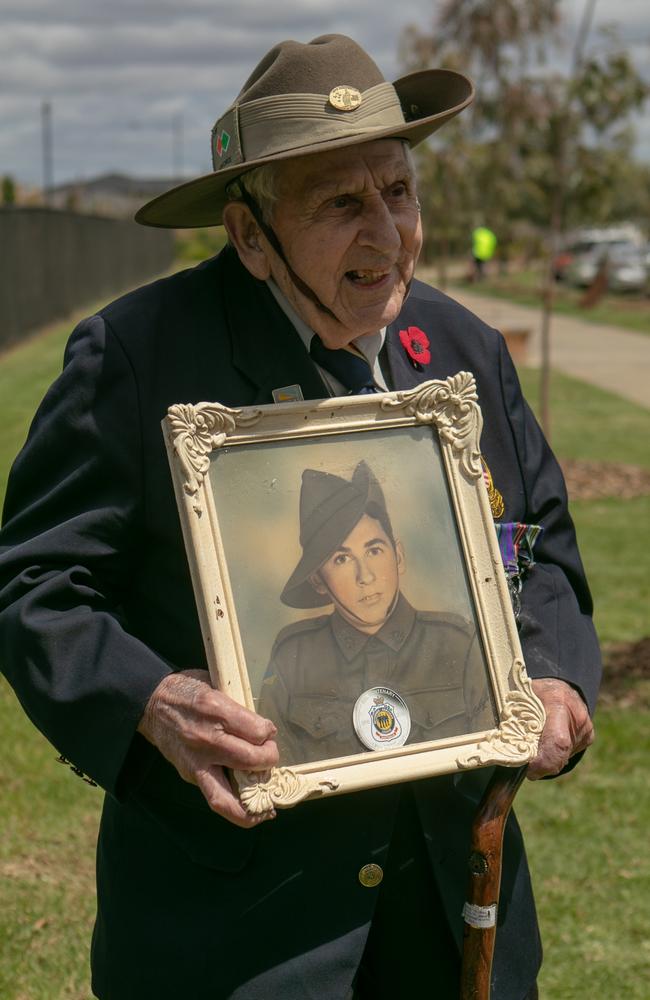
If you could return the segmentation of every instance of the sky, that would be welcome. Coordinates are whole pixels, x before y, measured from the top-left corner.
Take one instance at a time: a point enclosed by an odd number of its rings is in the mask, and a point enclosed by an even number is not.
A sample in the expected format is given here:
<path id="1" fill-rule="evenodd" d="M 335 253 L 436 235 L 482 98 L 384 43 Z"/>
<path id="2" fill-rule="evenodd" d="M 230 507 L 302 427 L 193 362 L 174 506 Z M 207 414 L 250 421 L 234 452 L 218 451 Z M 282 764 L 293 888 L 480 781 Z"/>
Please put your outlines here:
<path id="1" fill-rule="evenodd" d="M 351 35 L 371 54 L 389 80 L 399 76 L 398 41 L 403 28 L 410 23 L 430 27 L 438 0 L 409 0 L 380 4 L 373 0 L 302 0 L 298 3 L 281 0 L 37 0 L 0 0 L 0 175 L 7 174 L 26 186 L 40 186 L 43 178 L 42 133 L 42 104 L 50 102 L 53 140 L 53 180 L 57 184 L 114 171 L 142 176 L 166 177 L 180 171 L 186 178 L 210 171 L 210 131 L 215 120 L 225 111 L 260 58 L 277 42 L 287 37 L 303 41 L 331 31 Z M 621 38 L 650 77 L 650 17 L 646 0 L 597 0 L 594 26 L 616 23 Z M 650 163 L 650 108 L 637 119 L 637 157 Z M 585 0 L 562 0 L 566 39 L 572 39 Z M 569 65 L 569 50 L 556 54 L 560 64 Z"/>

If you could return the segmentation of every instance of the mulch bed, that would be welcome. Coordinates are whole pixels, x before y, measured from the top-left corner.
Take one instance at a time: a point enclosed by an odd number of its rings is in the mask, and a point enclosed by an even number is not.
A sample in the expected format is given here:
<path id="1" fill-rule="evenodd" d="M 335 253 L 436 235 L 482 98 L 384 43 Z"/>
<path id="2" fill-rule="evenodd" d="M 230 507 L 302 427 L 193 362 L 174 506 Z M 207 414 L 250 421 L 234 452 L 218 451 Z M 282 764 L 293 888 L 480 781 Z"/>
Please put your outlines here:
<path id="1" fill-rule="evenodd" d="M 607 645 L 603 650 L 604 662 L 604 672 L 600 700 L 603 705 L 617 705 L 621 707 L 650 707 L 650 636 L 634 642 L 625 642 Z"/>
<path id="2" fill-rule="evenodd" d="M 631 499 L 639 496 L 650 495 L 650 470 L 639 466 L 616 463 L 567 459 L 559 459 L 564 474 L 570 499 L 587 500 L 596 500 L 611 497 L 622 499 Z"/>

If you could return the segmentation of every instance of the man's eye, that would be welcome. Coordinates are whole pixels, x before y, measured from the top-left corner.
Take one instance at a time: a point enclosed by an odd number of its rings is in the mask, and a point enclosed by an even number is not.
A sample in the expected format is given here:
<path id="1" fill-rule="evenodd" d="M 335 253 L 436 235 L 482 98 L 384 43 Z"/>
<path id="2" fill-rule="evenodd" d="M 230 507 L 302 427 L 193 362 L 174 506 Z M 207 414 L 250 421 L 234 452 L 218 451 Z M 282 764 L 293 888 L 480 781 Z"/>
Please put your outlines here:
<path id="1" fill-rule="evenodd" d="M 346 195 L 342 195 L 335 198 L 332 202 L 332 207 L 336 209 L 343 209 L 347 208 L 351 204 L 351 200 L 350 196 Z"/>
<path id="2" fill-rule="evenodd" d="M 398 182 L 392 186 L 389 190 L 390 196 L 393 198 L 402 198 L 408 194 L 408 190 L 407 186 L 405 182 Z"/>
<path id="3" fill-rule="evenodd" d="M 383 552 L 383 547 L 378 545 L 371 547 L 368 551 L 370 555 L 375 556 L 380 556 Z"/>
<path id="4" fill-rule="evenodd" d="M 348 559 L 347 555 L 343 553 L 339 553 L 333 557 L 333 561 L 334 565 L 338 566 L 342 565 L 346 563 Z"/>

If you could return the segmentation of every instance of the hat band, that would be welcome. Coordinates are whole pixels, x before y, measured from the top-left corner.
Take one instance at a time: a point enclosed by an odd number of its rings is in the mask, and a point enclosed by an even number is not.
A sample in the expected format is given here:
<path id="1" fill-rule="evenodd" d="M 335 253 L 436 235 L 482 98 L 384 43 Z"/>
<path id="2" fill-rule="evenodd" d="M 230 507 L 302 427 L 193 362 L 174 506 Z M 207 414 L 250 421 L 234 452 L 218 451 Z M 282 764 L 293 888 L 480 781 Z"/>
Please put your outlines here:
<path id="1" fill-rule="evenodd" d="M 241 162 L 250 162 L 289 151 L 308 148 L 319 143 L 341 138 L 371 136 L 374 132 L 404 124 L 405 120 L 400 102 L 394 87 L 389 83 L 381 83 L 362 93 L 360 106 L 350 111 L 337 110 L 329 101 L 328 96 L 320 94 L 289 94 L 262 98 L 234 107 L 230 113 L 238 111 L 238 133 L 241 146 Z M 216 123 L 215 132 L 219 133 L 220 123 Z"/>

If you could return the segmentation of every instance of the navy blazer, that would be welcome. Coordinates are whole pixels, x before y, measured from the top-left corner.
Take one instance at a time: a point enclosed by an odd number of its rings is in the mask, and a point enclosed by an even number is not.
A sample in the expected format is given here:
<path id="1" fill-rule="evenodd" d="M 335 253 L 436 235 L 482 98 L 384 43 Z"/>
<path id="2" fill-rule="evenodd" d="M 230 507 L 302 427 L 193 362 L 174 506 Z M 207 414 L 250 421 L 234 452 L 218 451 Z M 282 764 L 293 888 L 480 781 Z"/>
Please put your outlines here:
<path id="1" fill-rule="evenodd" d="M 316 969 L 325 998 L 343 996 L 359 962 L 375 898 L 355 877 L 363 862 L 385 858 L 399 791 L 389 788 L 304 804 L 251 831 L 241 831 L 210 812 L 197 788 L 188 784 L 135 730 L 150 694 L 167 672 L 206 664 L 160 424 L 170 404 L 208 400 L 235 406 L 271 403 L 273 388 L 299 383 L 306 400 L 329 394 L 298 336 L 265 286 L 250 276 L 229 247 L 219 257 L 128 294 L 78 325 L 67 347 L 63 372 L 45 396 L 9 478 L 0 551 L 0 657 L 2 668 L 32 720 L 62 754 L 107 790 L 98 857 L 99 912 L 94 942 L 94 987 L 102 1000 L 169 995 L 258 997 L 292 996 L 277 969 L 294 969 L 296 981 L 311 982 Z M 484 419 L 482 449 L 505 504 L 503 520 L 540 523 L 545 529 L 536 549 L 537 561 L 522 594 L 521 640 L 530 676 L 558 676 L 577 686 L 592 709 L 599 681 L 599 654 L 591 619 L 591 602 L 576 544 L 561 473 L 524 399 L 501 336 L 442 293 L 415 281 L 400 316 L 389 328 L 381 361 L 389 388 L 407 388 L 463 370 L 474 372 Z M 416 798 L 437 880 L 453 933 L 460 944 L 469 823 L 488 771 L 415 783 Z M 540 959 L 536 947 L 520 948 L 520 935 L 537 942 L 534 907 L 520 835 L 514 818 L 509 824 L 493 978 L 499 1000 L 520 1000 L 534 979 Z M 216 940 L 231 958 L 215 992 L 210 966 L 198 965 L 194 988 L 187 984 L 188 957 Z M 418 325 L 430 339 L 431 362 L 416 372 L 399 341 L 399 329 Z M 161 866 L 166 866 L 168 894 L 184 906 L 182 934 L 155 894 Z M 326 891 L 314 893 L 323 877 L 322 859 L 327 858 Z M 162 970 L 154 992 L 150 971 L 155 964 Z M 161 964 L 161 940 L 169 962 Z"/>

